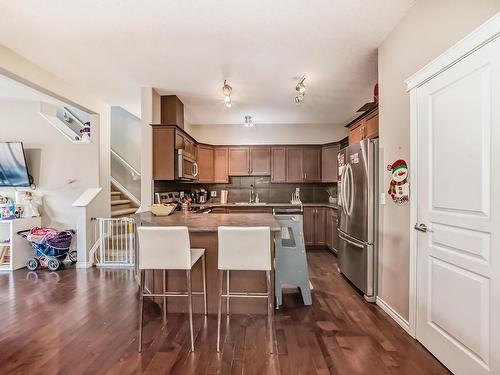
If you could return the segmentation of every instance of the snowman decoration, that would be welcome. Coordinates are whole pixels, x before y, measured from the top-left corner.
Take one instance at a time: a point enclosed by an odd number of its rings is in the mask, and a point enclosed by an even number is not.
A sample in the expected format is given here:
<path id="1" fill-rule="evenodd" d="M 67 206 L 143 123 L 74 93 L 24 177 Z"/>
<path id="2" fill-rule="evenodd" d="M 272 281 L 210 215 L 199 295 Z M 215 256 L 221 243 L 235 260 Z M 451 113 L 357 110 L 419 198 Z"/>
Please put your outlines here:
<path id="1" fill-rule="evenodd" d="M 388 165 L 387 168 L 392 174 L 392 178 L 390 184 L 388 192 L 395 204 L 400 205 L 404 205 L 408 203 L 409 199 L 409 192 L 408 171 L 408 166 L 404 160 L 399 159 L 395 161 L 392 165 Z"/>

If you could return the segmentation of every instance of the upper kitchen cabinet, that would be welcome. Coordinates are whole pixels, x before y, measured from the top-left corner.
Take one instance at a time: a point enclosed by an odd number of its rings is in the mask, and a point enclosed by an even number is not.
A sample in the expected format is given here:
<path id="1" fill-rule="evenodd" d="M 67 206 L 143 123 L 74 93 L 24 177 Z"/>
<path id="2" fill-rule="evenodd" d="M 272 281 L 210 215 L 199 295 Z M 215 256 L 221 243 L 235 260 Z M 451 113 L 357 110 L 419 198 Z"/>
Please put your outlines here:
<path id="1" fill-rule="evenodd" d="M 340 146 L 338 143 L 326 145 L 322 147 L 322 163 L 321 161 L 322 171 L 321 175 L 322 177 L 322 182 L 329 183 L 333 183 L 338 181 L 338 162 L 337 155 L 340 150 Z"/>
<path id="2" fill-rule="evenodd" d="M 286 182 L 286 166 L 287 168 L 286 159 L 286 147 L 273 147 L 271 150 L 271 182 L 279 183 L 282 182 Z"/>
<path id="3" fill-rule="evenodd" d="M 187 134 L 182 132 L 178 130 L 176 130 L 175 139 L 175 149 L 178 150 L 183 150 L 183 151 L 194 159 L 196 159 L 196 153 L 197 151 L 196 142 L 187 135 Z"/>
<path id="4" fill-rule="evenodd" d="M 287 182 L 317 182 L 321 181 L 321 147 L 317 146 L 291 146 L 286 148 L 286 169 L 287 173 L 286 176 Z"/>
<path id="5" fill-rule="evenodd" d="M 250 173 L 250 164 L 249 147 L 229 147 L 229 176 L 248 176 Z"/>
<path id="6" fill-rule="evenodd" d="M 303 148 L 303 156 L 302 165 L 304 176 L 304 182 L 321 182 L 321 147 L 315 146 L 307 146 Z"/>
<path id="7" fill-rule="evenodd" d="M 198 180 L 200 182 L 214 182 L 214 147 L 207 145 L 201 145 L 201 144 L 197 146 Z"/>
<path id="8" fill-rule="evenodd" d="M 302 153 L 302 147 L 299 146 L 295 147 L 286 147 L 286 182 L 303 182 Z"/>
<path id="9" fill-rule="evenodd" d="M 228 168 L 228 147 L 220 147 L 216 146 L 214 149 L 214 183 L 229 183 Z"/>
<path id="10" fill-rule="evenodd" d="M 378 138 L 378 107 L 375 107 L 367 111 L 347 125 L 349 129 L 349 144 L 353 144 L 365 139 Z"/>
<path id="11" fill-rule="evenodd" d="M 250 147 L 250 175 L 257 176 L 271 175 L 271 151 L 269 147 Z"/>
<path id="12" fill-rule="evenodd" d="M 229 147 L 229 175 L 236 176 L 256 176 L 271 175 L 271 151 L 269 147 Z"/>
<path id="13" fill-rule="evenodd" d="M 153 128 L 153 143 L 152 147 L 153 157 L 153 180 L 174 180 L 175 176 L 174 164 L 175 162 L 175 129 L 172 127 L 166 127 L 158 126 Z"/>

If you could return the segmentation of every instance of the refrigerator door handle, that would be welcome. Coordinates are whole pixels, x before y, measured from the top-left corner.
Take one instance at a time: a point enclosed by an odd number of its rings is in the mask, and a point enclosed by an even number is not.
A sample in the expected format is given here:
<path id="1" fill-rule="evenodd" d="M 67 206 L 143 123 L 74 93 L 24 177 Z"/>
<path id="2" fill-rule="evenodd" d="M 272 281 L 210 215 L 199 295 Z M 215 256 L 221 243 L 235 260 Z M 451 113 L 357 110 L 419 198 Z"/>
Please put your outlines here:
<path id="1" fill-rule="evenodd" d="M 340 238 L 350 244 L 358 248 L 363 249 L 364 249 L 365 246 L 364 246 L 353 241 L 352 241 L 344 236 L 339 232 L 339 238 Z"/>
<path id="2" fill-rule="evenodd" d="M 349 163 L 349 171 L 348 169 L 349 175 L 349 196 L 350 200 L 349 201 L 349 215 L 352 213 L 354 197 L 354 178 L 351 165 Z"/>

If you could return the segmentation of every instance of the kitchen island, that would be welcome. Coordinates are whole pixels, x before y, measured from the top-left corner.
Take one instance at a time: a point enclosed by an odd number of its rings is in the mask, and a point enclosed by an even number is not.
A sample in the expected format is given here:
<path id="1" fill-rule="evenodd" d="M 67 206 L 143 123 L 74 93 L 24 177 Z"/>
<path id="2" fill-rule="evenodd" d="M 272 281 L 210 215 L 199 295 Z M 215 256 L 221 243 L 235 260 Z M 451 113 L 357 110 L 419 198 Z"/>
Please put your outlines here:
<path id="1" fill-rule="evenodd" d="M 155 216 L 150 212 L 135 214 L 134 218 L 138 226 L 188 226 L 192 248 L 205 248 L 207 275 L 207 288 L 208 310 L 209 314 L 216 314 L 218 305 L 218 273 L 217 264 L 218 236 L 217 231 L 219 226 L 233 226 L 237 227 L 262 226 L 270 227 L 271 233 L 271 250 L 274 256 L 274 236 L 280 232 L 281 227 L 272 214 L 260 213 L 230 214 L 204 214 L 177 212 L 165 217 Z M 231 271 L 230 276 L 230 290 L 238 292 L 266 292 L 265 272 L 253 271 Z M 240 313 L 245 314 L 252 313 L 267 314 L 266 300 L 260 299 L 241 298 L 243 299 L 231 299 L 230 313 Z M 184 271 L 167 271 L 167 288 L 169 292 L 179 291 L 186 292 L 186 275 Z M 148 271 L 146 277 L 146 286 L 153 292 L 162 292 L 163 284 L 161 271 Z M 187 298 L 177 297 L 167 299 L 167 312 L 187 312 Z M 201 262 L 198 262 L 192 270 L 193 291 L 202 291 L 202 277 Z M 201 296 L 193 296 L 193 309 L 195 313 L 203 313 L 203 300 Z M 167 256 L 168 239 L 166 239 L 165 252 Z M 157 298 L 157 302 L 161 303 L 161 299 Z"/>

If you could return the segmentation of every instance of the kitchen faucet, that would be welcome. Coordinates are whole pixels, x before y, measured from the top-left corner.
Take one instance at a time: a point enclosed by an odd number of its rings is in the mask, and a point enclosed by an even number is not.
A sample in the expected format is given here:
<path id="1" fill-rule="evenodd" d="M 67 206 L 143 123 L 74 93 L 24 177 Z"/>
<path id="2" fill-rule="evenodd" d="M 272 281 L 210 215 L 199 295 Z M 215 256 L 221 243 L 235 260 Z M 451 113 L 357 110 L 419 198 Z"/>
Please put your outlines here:
<path id="1" fill-rule="evenodd" d="M 255 199 L 254 194 L 254 186 L 252 183 L 250 186 L 250 194 L 249 203 L 254 203 Z"/>

